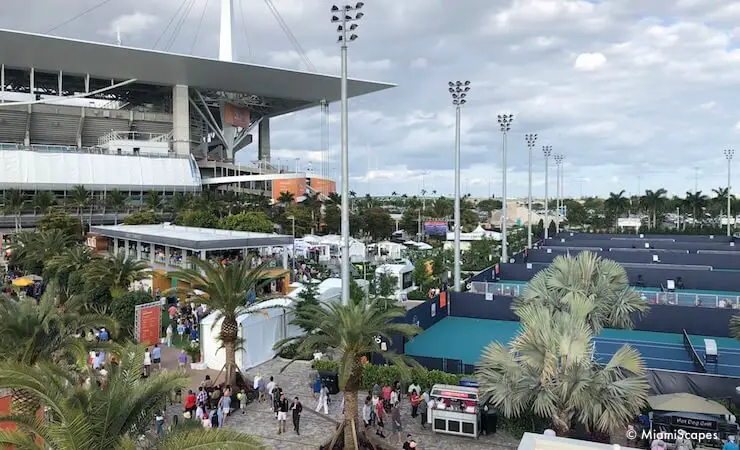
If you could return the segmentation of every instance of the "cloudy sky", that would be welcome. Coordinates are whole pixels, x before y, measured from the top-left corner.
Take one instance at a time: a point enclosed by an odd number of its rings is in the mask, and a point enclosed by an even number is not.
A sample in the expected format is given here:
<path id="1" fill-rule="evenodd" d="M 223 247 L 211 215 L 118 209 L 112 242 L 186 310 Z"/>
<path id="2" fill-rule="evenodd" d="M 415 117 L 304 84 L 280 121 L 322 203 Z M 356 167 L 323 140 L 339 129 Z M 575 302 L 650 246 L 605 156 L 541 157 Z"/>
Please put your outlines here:
<path id="1" fill-rule="evenodd" d="M 360 194 L 418 193 L 422 186 L 446 195 L 453 191 L 454 111 L 446 85 L 449 80 L 471 80 L 472 91 L 462 114 L 462 190 L 476 196 L 501 195 L 502 145 L 495 115 L 512 112 L 516 117 L 509 136 L 508 175 L 509 196 L 526 196 L 528 163 L 525 133 L 539 133 L 534 155 L 533 185 L 536 196 L 544 191 L 544 162 L 541 145 L 552 145 L 555 153 L 564 154 L 565 195 L 603 195 L 624 189 L 629 193 L 663 187 L 677 194 L 694 189 L 696 174 L 700 191 L 726 185 L 726 163 L 722 149 L 738 146 L 740 135 L 740 49 L 740 3 L 730 0 L 459 0 L 367 0 L 357 39 L 351 46 L 349 72 L 352 77 L 396 83 L 399 87 L 350 101 L 351 188 Z M 112 0 L 76 21 L 62 23 L 101 0 L 5 0 L 0 27 L 113 43 L 117 28 L 121 32 L 124 45 L 217 57 L 220 0 Z M 263 0 L 235 0 L 234 37 L 236 60 L 304 70 L 299 54 Z M 318 72 L 339 74 L 339 55 L 334 27 L 329 23 L 330 0 L 271 0 Z M 273 158 L 292 162 L 299 157 L 302 165 L 319 158 L 321 112 L 316 108 L 273 120 L 272 127 Z M 328 143 L 338 173 L 339 104 L 330 105 Z M 238 156 L 243 160 L 256 159 L 256 149 L 250 147 Z M 740 167 L 736 168 L 733 185 L 740 180 Z M 182 17 L 186 18 L 176 34 L 173 30 Z M 554 170 L 550 170 L 551 193 L 554 189 Z"/>

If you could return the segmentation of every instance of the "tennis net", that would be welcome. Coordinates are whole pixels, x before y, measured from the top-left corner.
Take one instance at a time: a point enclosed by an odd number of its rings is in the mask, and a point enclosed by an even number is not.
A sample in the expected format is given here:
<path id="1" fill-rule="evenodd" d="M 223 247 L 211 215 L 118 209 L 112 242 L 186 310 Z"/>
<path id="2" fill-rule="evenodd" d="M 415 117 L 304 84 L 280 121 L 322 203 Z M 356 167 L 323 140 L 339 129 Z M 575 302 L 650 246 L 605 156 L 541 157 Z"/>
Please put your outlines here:
<path id="1" fill-rule="evenodd" d="M 707 371 L 705 365 L 696 351 L 692 343 L 686 330 L 684 328 L 683 333 L 683 337 L 684 345 L 686 350 L 689 354 L 693 362 L 696 371 L 702 373 L 706 373 Z"/>

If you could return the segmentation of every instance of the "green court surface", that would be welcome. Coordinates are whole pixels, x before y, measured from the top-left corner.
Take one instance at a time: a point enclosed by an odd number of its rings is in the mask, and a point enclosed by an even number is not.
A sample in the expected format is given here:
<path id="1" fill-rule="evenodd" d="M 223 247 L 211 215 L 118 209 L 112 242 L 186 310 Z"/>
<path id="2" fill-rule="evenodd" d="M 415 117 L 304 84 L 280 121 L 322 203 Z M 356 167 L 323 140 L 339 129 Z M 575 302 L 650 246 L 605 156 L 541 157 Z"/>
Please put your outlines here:
<path id="1" fill-rule="evenodd" d="M 466 364 L 476 364 L 483 349 L 491 342 L 509 343 L 519 331 L 521 325 L 517 322 L 455 317 L 447 317 L 414 338 L 405 345 L 405 353 L 409 355 L 461 360 Z M 607 357 L 623 344 L 628 343 L 636 347 L 643 355 L 649 367 L 673 370 L 690 367 L 691 361 L 688 353 L 684 350 L 682 334 L 677 334 L 629 330 L 605 329 L 595 340 L 596 350 Z M 730 338 L 710 337 L 715 340 L 720 351 L 720 358 L 725 360 L 740 372 L 740 342 Z M 698 350 L 704 348 L 703 336 L 691 336 L 691 341 Z"/>

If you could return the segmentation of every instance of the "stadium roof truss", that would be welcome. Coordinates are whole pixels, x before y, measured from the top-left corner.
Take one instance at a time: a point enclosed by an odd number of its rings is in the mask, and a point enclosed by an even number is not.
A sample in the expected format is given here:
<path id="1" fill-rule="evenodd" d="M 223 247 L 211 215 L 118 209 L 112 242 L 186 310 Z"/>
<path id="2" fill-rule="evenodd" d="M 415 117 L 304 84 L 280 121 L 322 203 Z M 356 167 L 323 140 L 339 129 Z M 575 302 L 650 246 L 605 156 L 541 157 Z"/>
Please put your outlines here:
<path id="1" fill-rule="evenodd" d="M 0 29 L 0 61 L 3 77 L 0 88 L 4 91 L 54 96 L 70 96 L 103 90 L 117 84 L 123 85 L 105 91 L 84 96 L 85 98 L 116 101 L 126 104 L 132 109 L 152 105 L 163 107 L 171 103 L 172 87 L 176 85 L 186 85 L 196 92 L 214 113 L 218 104 L 225 101 L 251 110 L 256 117 L 275 116 L 319 105 L 322 101 L 333 102 L 340 100 L 340 77 L 234 62 L 225 62 L 212 59 L 104 44 Z M 394 87 L 392 84 L 351 79 L 347 81 L 350 98 Z"/>

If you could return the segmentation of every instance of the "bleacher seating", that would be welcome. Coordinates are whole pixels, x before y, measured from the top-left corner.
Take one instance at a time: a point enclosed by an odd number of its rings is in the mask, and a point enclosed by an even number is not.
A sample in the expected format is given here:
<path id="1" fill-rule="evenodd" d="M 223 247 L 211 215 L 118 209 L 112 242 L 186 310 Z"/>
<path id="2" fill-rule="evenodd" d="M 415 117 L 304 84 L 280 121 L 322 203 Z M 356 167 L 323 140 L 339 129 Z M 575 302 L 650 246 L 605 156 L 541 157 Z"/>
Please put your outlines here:
<path id="1" fill-rule="evenodd" d="M 5 107 L 0 109 L 0 142 L 23 144 L 25 137 L 26 126 L 28 118 L 27 110 L 22 108 L 9 108 Z"/>
<path id="2" fill-rule="evenodd" d="M 86 116 L 83 123 L 82 136 L 82 146 L 97 146 L 101 137 L 104 136 L 112 131 L 126 131 L 129 127 L 129 122 L 127 119 L 123 119 L 111 117 L 91 116 Z"/>
<path id="3" fill-rule="evenodd" d="M 34 111 L 31 116 L 30 129 L 30 136 L 31 140 L 34 144 L 47 145 L 74 146 L 76 142 L 76 138 L 80 120 L 79 115 L 75 116 Z"/>
<path id="4" fill-rule="evenodd" d="M 150 133 L 148 134 L 160 135 L 167 134 L 171 132 L 173 127 L 172 122 L 166 122 L 143 120 L 138 120 L 133 122 L 132 127 L 132 131 L 135 131 L 139 133 L 145 134 Z"/>

